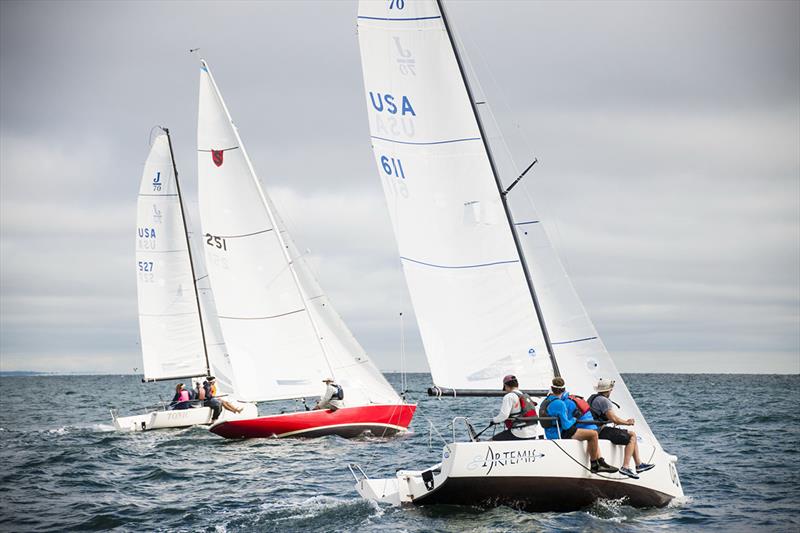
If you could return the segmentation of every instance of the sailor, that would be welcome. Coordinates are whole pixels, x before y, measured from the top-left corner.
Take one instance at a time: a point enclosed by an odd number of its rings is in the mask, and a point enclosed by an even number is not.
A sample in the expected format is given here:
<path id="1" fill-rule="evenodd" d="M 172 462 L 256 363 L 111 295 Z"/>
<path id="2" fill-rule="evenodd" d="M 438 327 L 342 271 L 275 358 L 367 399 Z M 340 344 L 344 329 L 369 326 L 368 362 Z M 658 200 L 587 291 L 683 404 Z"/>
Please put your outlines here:
<path id="1" fill-rule="evenodd" d="M 212 416 L 211 423 L 214 423 L 219 417 L 223 408 L 234 413 L 240 413 L 243 409 L 237 407 L 229 402 L 216 397 L 216 382 L 214 376 L 210 376 L 203 383 L 203 395 L 205 399 L 204 405 L 212 409 Z"/>
<path id="2" fill-rule="evenodd" d="M 188 409 L 190 406 L 190 401 L 191 397 L 184 384 L 180 383 L 176 385 L 175 394 L 170 404 L 170 408 L 176 410 Z"/>
<path id="3" fill-rule="evenodd" d="M 336 411 L 344 406 L 343 400 L 344 394 L 342 387 L 338 385 L 331 378 L 327 378 L 322 381 L 326 384 L 326 391 L 314 407 L 315 410 L 328 409 L 332 411 Z"/>
<path id="4" fill-rule="evenodd" d="M 524 440 L 537 438 L 541 433 L 537 422 L 527 422 L 516 420 L 521 417 L 536 417 L 535 402 L 529 397 L 518 390 L 519 384 L 517 378 L 513 375 L 508 375 L 503 378 L 502 389 L 506 393 L 503 399 L 499 413 L 491 421 L 491 425 L 505 423 L 505 430 L 493 436 L 492 440 L 498 441 L 507 440 Z"/>
<path id="5" fill-rule="evenodd" d="M 551 440 L 564 439 L 572 439 L 587 442 L 587 449 L 590 459 L 591 473 L 605 472 L 610 473 L 617 472 L 618 468 L 608 465 L 600 455 L 598 443 L 598 434 L 595 430 L 577 427 L 578 420 L 573 416 L 574 404 L 566 391 L 564 378 L 557 377 L 552 379 L 551 392 L 545 399 L 540 407 L 540 416 L 557 417 L 556 421 L 549 420 L 540 422 L 545 428 L 546 437 Z"/>
<path id="6" fill-rule="evenodd" d="M 656 465 L 641 462 L 636 434 L 634 431 L 608 425 L 604 425 L 599 432 L 599 439 L 608 440 L 617 445 L 625 446 L 623 466 L 619 472 L 631 478 L 638 479 L 638 474 L 651 469 Z M 588 401 L 592 414 L 596 420 L 613 422 L 613 424 L 633 426 L 635 422 L 634 418 L 623 419 L 617 415 L 614 409 L 615 403 L 610 400 L 610 395 L 614 387 L 615 381 L 601 378 L 595 386 L 596 393 L 589 397 Z M 635 472 L 629 467 L 632 456 L 635 461 Z"/>

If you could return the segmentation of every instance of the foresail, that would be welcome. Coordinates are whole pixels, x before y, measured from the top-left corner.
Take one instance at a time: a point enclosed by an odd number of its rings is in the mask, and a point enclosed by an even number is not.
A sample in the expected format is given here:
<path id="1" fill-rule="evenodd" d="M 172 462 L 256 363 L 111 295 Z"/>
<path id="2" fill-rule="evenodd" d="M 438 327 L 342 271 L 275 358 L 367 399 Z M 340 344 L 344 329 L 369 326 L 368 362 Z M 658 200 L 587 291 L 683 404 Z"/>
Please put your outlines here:
<path id="1" fill-rule="evenodd" d="M 198 124 L 198 161 L 199 203 L 206 263 L 221 325 L 234 373 L 238 395 L 248 400 L 268 400 L 319 395 L 322 389 L 321 379 L 331 374 L 302 295 L 283 251 L 279 236 L 267 211 L 267 200 L 254 173 L 222 99 L 205 63 L 201 66 Z"/>
<path id="2" fill-rule="evenodd" d="M 336 381 L 345 389 L 348 405 L 385 404 L 400 403 L 401 399 L 379 370 L 372 362 L 335 309 L 302 255 L 296 246 L 273 205 L 273 211 L 281 228 L 300 281 L 300 285 L 304 293 L 304 298 L 316 324 Z"/>
<path id="3" fill-rule="evenodd" d="M 635 430 L 639 436 L 648 436 L 655 440 L 649 427 L 627 388 L 587 313 L 546 233 L 544 225 L 524 191 L 521 189 L 512 194 L 511 206 L 518 224 L 520 241 L 530 266 L 533 279 L 541 281 L 537 285 L 540 304 L 544 314 L 561 374 L 565 379 L 570 391 L 587 397 L 593 393 L 593 387 L 601 377 L 616 380 L 612 399 L 620 406 L 620 411 L 625 418 L 632 417 L 636 420 Z"/>
<path id="4" fill-rule="evenodd" d="M 144 378 L 148 380 L 179 378 L 204 375 L 206 371 L 206 362 L 197 303 L 179 198 L 167 136 L 163 133 L 154 139 L 143 173 L 137 204 L 136 264 L 140 331 Z"/>
<path id="5" fill-rule="evenodd" d="M 434 382 L 437 386 L 461 389 L 499 389 L 502 375 L 515 373 L 524 389 L 547 388 L 554 372 L 515 244 L 464 83 L 436 1 L 384 0 L 359 3 L 358 28 L 367 107 L 374 154 L 389 209 L 407 282 Z"/>

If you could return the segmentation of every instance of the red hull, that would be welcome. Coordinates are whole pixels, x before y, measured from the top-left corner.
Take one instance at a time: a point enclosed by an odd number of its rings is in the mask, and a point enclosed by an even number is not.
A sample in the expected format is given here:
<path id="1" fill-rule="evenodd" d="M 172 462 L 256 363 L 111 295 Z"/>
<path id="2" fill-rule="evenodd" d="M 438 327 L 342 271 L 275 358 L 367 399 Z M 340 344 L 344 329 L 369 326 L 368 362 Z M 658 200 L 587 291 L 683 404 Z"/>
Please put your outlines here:
<path id="1" fill-rule="evenodd" d="M 335 411 L 325 410 L 306 411 L 224 422 L 211 428 L 212 432 L 226 438 L 303 437 L 317 437 L 327 435 L 338 435 L 349 438 L 368 431 L 379 436 L 392 435 L 407 428 L 411 421 L 417 405 L 405 404 L 394 405 L 372 405 L 342 408 Z"/>

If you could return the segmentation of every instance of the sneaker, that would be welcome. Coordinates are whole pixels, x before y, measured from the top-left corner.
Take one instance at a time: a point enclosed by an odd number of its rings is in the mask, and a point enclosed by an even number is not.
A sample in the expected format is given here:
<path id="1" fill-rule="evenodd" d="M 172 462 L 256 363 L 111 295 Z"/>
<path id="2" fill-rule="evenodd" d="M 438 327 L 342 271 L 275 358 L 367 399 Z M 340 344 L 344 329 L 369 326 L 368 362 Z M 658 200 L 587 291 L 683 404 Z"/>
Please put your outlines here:
<path id="1" fill-rule="evenodd" d="M 597 462 L 593 464 L 591 469 L 593 473 L 601 472 L 608 473 L 614 473 L 619 470 L 615 467 L 611 466 L 606 463 L 603 458 L 599 458 Z"/>
<path id="2" fill-rule="evenodd" d="M 635 479 L 639 479 L 639 476 L 634 472 L 630 469 L 625 467 L 621 467 L 618 471 L 622 474 L 630 478 Z"/>
<path id="3" fill-rule="evenodd" d="M 636 471 L 637 473 L 641 473 L 649 470 L 653 468 L 654 468 L 655 464 L 641 463 L 640 464 L 636 466 Z"/>

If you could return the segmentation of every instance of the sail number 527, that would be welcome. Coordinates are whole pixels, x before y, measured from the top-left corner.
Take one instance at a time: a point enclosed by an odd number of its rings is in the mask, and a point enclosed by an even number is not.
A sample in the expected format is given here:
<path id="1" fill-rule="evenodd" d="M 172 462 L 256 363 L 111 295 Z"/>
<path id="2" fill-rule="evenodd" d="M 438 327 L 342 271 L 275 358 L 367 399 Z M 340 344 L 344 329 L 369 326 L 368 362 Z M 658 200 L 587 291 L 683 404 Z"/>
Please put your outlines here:
<path id="1" fill-rule="evenodd" d="M 401 161 L 398 159 L 392 158 L 385 156 L 381 156 L 380 160 L 382 168 L 386 174 L 399 178 L 406 179 L 404 172 Z"/>

